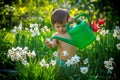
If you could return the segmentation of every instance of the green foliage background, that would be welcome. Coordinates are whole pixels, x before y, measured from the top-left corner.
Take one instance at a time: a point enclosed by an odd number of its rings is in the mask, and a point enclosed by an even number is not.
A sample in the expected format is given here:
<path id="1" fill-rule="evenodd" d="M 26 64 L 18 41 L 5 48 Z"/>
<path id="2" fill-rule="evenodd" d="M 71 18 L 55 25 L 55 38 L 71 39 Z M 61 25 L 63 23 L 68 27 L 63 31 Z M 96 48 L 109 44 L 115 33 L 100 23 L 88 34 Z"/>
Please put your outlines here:
<path id="1" fill-rule="evenodd" d="M 106 22 L 107 28 L 108 28 L 112 29 L 114 25 L 118 25 L 120 24 L 119 19 L 120 18 L 118 14 L 119 14 L 119 10 L 117 10 L 117 4 L 115 4 L 115 1 L 111 0 L 104 0 L 106 1 L 100 0 L 58 0 L 60 1 L 56 0 L 12 0 L 8 1 L 6 0 L 2 0 L 0 3 L 1 5 L 0 10 L 1 10 L 0 14 L 1 18 L 0 27 L 3 28 L 11 28 L 16 25 L 17 25 L 22 22 L 24 25 L 28 26 L 29 23 L 39 23 L 41 26 L 45 24 L 50 27 L 52 26 L 50 22 L 50 16 L 53 10 L 57 8 L 65 8 L 69 10 L 72 17 L 80 13 L 81 12 L 85 12 L 89 14 L 90 15 L 92 20 L 97 20 L 97 18 L 104 18 L 104 19 Z"/>

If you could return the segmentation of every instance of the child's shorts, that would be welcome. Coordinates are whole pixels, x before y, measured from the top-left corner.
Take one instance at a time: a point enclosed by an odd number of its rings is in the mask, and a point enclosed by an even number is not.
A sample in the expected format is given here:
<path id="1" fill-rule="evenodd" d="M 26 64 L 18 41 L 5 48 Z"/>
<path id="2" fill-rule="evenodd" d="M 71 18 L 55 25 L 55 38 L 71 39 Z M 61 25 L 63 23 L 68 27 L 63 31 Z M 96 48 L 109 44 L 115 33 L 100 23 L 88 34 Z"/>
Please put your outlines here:
<path id="1" fill-rule="evenodd" d="M 65 61 L 61 60 L 58 58 L 56 58 L 57 65 L 63 68 L 68 68 L 68 66 L 67 66 Z M 72 67 L 73 69 L 74 64 L 73 66 L 69 66 L 70 69 Z M 80 53 L 78 52 L 77 50 L 76 55 Z"/>
<path id="2" fill-rule="evenodd" d="M 65 61 L 59 59 L 55 60 L 57 61 L 57 64 L 59 68 L 57 69 L 61 69 L 59 70 L 63 73 L 61 74 L 72 74 L 74 69 L 75 69 L 75 66 L 74 65 L 68 66 L 67 66 Z"/>
<path id="3" fill-rule="evenodd" d="M 61 60 L 57 58 L 56 61 L 58 66 L 62 67 L 63 68 L 67 67 L 66 66 L 65 61 Z"/>

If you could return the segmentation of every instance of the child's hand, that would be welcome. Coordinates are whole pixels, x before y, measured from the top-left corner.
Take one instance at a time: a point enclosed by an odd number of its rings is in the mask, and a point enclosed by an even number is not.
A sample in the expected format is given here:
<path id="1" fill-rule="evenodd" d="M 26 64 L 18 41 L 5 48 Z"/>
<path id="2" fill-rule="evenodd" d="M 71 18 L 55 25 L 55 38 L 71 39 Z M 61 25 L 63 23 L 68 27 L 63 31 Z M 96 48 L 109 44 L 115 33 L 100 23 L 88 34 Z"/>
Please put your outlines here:
<path id="1" fill-rule="evenodd" d="M 74 22 L 74 18 L 70 17 L 68 20 L 68 22 Z"/>
<path id="2" fill-rule="evenodd" d="M 50 39 L 48 37 L 46 40 L 46 45 L 50 48 L 52 48 L 52 43 Z"/>

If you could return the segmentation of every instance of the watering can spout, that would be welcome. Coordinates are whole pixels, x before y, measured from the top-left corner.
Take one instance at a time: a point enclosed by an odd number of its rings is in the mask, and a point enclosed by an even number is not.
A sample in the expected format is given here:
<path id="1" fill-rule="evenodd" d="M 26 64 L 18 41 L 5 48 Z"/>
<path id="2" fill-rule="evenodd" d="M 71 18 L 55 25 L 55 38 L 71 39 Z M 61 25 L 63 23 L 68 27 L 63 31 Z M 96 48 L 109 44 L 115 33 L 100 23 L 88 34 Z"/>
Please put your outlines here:
<path id="1" fill-rule="evenodd" d="M 65 42 L 74 46 L 77 46 L 75 44 L 71 39 L 63 38 L 59 36 L 54 36 L 50 38 L 50 40 L 55 39 L 61 40 L 61 41 Z"/>

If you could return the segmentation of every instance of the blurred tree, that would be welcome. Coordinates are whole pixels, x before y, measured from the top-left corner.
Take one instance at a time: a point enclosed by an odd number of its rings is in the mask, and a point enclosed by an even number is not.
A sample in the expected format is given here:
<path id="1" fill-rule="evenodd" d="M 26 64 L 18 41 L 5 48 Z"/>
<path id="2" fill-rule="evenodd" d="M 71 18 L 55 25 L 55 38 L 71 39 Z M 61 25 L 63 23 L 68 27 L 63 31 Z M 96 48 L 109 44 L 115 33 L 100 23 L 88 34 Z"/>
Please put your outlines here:
<path id="1" fill-rule="evenodd" d="M 103 16 L 106 20 L 106 27 L 110 29 L 113 29 L 116 25 L 120 25 L 119 18 L 120 20 L 120 10 L 117 8 L 119 8 L 118 5 L 119 5 L 117 1 L 115 0 L 98 0 L 98 2 L 96 3 L 94 3 L 96 9 L 100 10 L 99 11 L 98 17 L 101 17 L 100 13 L 101 14 L 103 14 L 102 17 L 103 19 Z"/>
<path id="2" fill-rule="evenodd" d="M 1 21 L 0 24 L 0 28 L 9 28 L 19 24 L 21 22 L 25 22 L 23 23 L 29 24 L 30 22 L 34 22 L 41 23 L 43 25 L 50 25 L 49 18 L 50 20 L 50 14 L 52 11 L 53 10 L 60 7 L 63 8 L 65 8 L 69 10 L 76 10 L 71 14 L 74 15 L 78 14 L 82 11 L 88 13 L 92 16 L 95 16 L 95 19 L 100 18 L 104 18 L 106 22 L 107 28 L 113 29 L 113 26 L 118 25 L 120 24 L 119 20 L 120 18 L 118 3 L 116 0 L 58 0 L 60 1 L 54 0 L 1 0 L 0 3 L 0 17 Z M 11 8 L 15 8 L 14 7 L 16 8 L 15 11 L 11 10 Z M 90 10 L 92 11 L 87 11 Z M 74 13 L 76 14 L 73 14 Z"/>
<path id="3" fill-rule="evenodd" d="M 0 29 L 6 27 L 8 28 L 9 27 L 13 24 L 11 22 L 12 18 L 12 14 L 10 8 L 13 8 L 11 7 L 14 2 L 14 4 L 18 1 L 16 0 L 0 0 L 0 21 L 1 19 L 0 25 Z"/>

